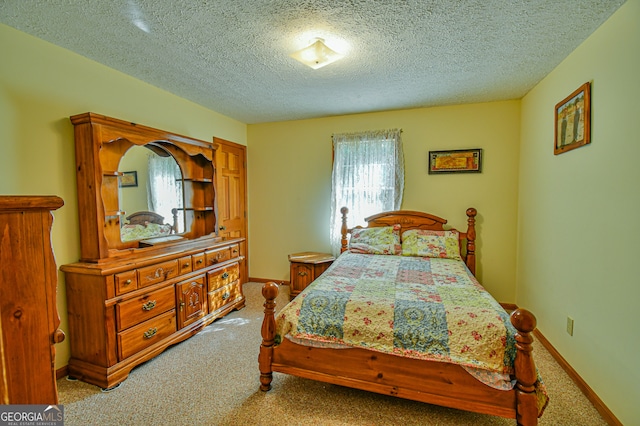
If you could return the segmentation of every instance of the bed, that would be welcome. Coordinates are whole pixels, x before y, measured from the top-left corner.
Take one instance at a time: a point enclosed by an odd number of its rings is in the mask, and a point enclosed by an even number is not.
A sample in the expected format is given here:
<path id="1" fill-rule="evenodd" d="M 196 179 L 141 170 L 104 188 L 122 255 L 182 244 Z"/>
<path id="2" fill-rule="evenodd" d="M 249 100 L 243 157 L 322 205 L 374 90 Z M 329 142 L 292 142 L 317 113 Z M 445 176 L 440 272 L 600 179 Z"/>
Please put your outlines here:
<path id="1" fill-rule="evenodd" d="M 347 228 L 348 209 L 342 208 L 342 253 L 329 268 L 276 315 L 275 302 L 279 287 L 273 282 L 264 283 L 262 293 L 265 299 L 262 338 L 259 355 L 260 390 L 270 390 L 274 371 L 335 384 L 453 408 L 516 419 L 518 425 L 535 425 L 549 400 L 532 358 L 532 333 L 536 325 L 535 316 L 527 310 L 517 309 L 509 315 L 504 310 L 475 279 L 476 248 L 475 209 L 468 208 L 466 233 L 445 227 L 446 220 L 430 214 L 412 211 L 385 212 L 367 218 L 367 227 Z"/>
<path id="2" fill-rule="evenodd" d="M 175 226 L 176 220 L 174 211 L 174 225 L 165 223 L 164 217 L 152 211 L 138 211 L 126 217 L 127 223 L 123 224 L 121 228 L 121 241 L 126 242 L 159 237 L 166 237 L 175 232 Z"/>

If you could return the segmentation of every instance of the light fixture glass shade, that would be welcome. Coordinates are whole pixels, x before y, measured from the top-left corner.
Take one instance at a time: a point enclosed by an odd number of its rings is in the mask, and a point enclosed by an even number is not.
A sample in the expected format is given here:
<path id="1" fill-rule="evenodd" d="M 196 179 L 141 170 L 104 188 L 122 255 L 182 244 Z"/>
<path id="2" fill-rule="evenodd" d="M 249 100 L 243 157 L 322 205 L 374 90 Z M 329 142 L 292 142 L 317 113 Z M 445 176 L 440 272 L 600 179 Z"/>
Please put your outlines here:
<path id="1" fill-rule="evenodd" d="M 344 56 L 334 51 L 324 44 L 324 40 L 320 38 L 316 38 L 312 44 L 290 55 L 292 57 L 302 63 L 314 69 L 317 69 L 341 59 Z"/>

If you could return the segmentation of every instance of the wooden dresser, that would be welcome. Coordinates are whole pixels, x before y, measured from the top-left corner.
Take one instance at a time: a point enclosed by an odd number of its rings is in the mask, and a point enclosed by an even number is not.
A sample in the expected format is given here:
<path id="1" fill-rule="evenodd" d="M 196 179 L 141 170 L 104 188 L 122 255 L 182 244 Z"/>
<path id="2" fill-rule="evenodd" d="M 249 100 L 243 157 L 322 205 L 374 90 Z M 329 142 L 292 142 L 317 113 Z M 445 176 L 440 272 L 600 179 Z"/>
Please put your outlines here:
<path id="1" fill-rule="evenodd" d="M 242 239 L 205 239 L 201 241 L 159 248 L 134 259 L 123 259 L 100 263 L 76 263 L 61 266 L 66 281 L 70 348 L 69 375 L 105 389 L 113 387 L 125 379 L 135 366 L 154 357 L 171 345 L 188 338 L 216 319 L 246 304 L 239 278 L 240 244 Z"/>
<path id="2" fill-rule="evenodd" d="M 55 366 L 55 344 L 64 340 L 65 334 L 58 328 L 60 321 L 57 310 L 56 294 L 57 288 L 57 272 L 50 237 L 53 218 L 51 212 L 63 206 L 63 200 L 54 196 L 0 196 L 0 362 L 2 369 L 0 380 L 0 404 L 35 404 L 58 405 Z"/>
<path id="3" fill-rule="evenodd" d="M 156 356 L 170 346 L 190 337 L 215 320 L 246 304 L 241 285 L 246 279 L 245 267 L 246 239 L 243 235 L 219 233 L 224 226 L 218 218 L 221 192 L 215 186 L 219 173 L 215 168 L 216 149 L 213 143 L 90 112 L 69 117 L 74 125 L 81 252 L 79 262 L 61 266 L 65 275 L 71 356 L 68 367 L 69 375 L 104 388 L 111 388 L 124 381 L 134 367 Z M 150 212 L 158 204 L 166 204 L 173 216 L 170 233 L 147 235 L 165 224 L 152 221 L 157 217 L 167 217 L 167 213 Z M 149 164 L 156 161 L 169 162 L 173 171 L 168 175 Z M 124 182 L 123 177 L 132 175 L 148 183 L 139 187 L 137 182 Z M 143 223 L 132 223 L 130 217 L 147 217 Z"/>

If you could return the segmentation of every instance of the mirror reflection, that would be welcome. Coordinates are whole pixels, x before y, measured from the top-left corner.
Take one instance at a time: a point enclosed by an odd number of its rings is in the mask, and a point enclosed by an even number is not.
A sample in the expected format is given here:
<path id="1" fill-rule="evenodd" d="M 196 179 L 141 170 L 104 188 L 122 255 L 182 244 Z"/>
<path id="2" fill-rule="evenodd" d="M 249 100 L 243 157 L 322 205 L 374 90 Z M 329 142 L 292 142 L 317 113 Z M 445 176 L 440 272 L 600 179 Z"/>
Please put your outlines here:
<path id="1" fill-rule="evenodd" d="M 173 157 L 157 146 L 133 146 L 123 155 L 117 171 L 125 174 L 119 189 L 120 210 L 125 212 L 121 222 L 121 240 L 125 242 L 167 236 L 184 232 L 183 191 L 182 174 L 178 165 Z"/>

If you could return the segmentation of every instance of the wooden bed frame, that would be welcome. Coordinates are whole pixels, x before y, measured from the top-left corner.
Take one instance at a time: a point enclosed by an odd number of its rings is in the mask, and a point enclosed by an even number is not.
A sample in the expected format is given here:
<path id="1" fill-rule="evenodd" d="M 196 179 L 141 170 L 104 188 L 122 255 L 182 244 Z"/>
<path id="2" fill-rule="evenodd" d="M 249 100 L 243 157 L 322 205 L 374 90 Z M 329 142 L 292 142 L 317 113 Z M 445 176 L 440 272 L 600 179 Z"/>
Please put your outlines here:
<path id="1" fill-rule="evenodd" d="M 263 285 L 262 293 L 265 299 L 262 329 L 262 342 L 259 354 L 260 390 L 270 391 L 273 371 L 330 383 L 463 410 L 516 419 L 518 425 L 528 426 L 537 424 L 538 411 L 535 390 L 537 375 L 532 353 L 532 334 L 537 324 L 533 314 L 523 309 L 517 309 L 511 315 L 511 321 L 517 331 L 515 336 L 517 352 L 514 366 L 516 385 L 511 392 L 493 389 L 474 378 L 461 367 L 453 364 L 407 358 L 356 348 L 338 349 L 310 347 L 295 344 L 285 338 L 275 347 L 275 300 L 278 294 L 278 285 L 272 281 Z M 429 214 L 412 211 L 395 211 L 378 214 L 367 218 L 368 227 L 401 224 L 403 231 L 409 229 L 443 230 L 447 220 Z M 463 258 L 471 271 L 475 273 L 475 209 L 471 208 L 466 211 L 468 218 L 468 230 L 460 235 L 466 242 Z M 346 227 L 347 208 L 342 208 L 342 252 L 347 249 L 347 235 L 351 230 Z"/>
<path id="2" fill-rule="evenodd" d="M 126 217 L 130 225 L 145 225 L 148 223 L 152 223 L 162 225 L 169 224 L 164 222 L 164 217 L 152 211 L 139 211 L 132 214 Z M 177 211 L 178 210 L 174 209 L 172 210 L 173 216 L 173 224 L 169 226 L 171 226 L 171 233 L 176 233 Z"/>

